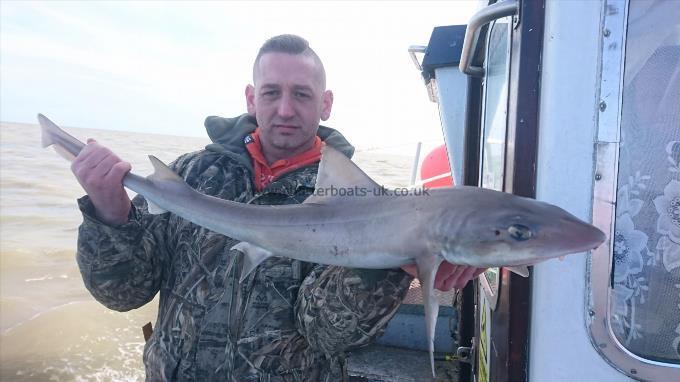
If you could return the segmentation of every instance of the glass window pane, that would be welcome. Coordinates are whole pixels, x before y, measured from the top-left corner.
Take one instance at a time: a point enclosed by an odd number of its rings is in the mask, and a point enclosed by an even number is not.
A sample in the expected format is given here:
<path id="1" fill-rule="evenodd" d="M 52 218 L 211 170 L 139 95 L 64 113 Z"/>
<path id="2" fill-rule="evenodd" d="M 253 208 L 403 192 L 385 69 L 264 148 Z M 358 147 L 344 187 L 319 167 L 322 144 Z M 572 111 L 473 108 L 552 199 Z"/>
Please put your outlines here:
<path id="1" fill-rule="evenodd" d="M 621 127 L 621 137 L 613 260 L 613 291 L 611 323 L 617 339 L 632 352 L 644 358 L 665 362 L 680 363 L 680 8 L 675 1 L 631 1 L 628 20 Z"/>
<path id="2" fill-rule="evenodd" d="M 507 118 L 507 99 L 509 52 L 509 38 L 508 33 L 509 29 L 507 21 L 494 23 L 490 33 L 488 45 L 488 54 L 486 62 L 484 115 L 483 124 L 482 173 L 482 187 L 498 190 L 502 190 L 503 183 Z"/>
<path id="3" fill-rule="evenodd" d="M 482 166 L 481 171 L 482 187 L 502 191 L 505 163 L 505 149 L 507 118 L 508 73 L 509 63 L 509 25 L 507 19 L 502 19 L 493 24 L 489 33 L 485 72 L 484 93 L 483 137 L 482 146 Z M 498 268 L 488 269 L 485 275 L 492 293 L 495 297 L 498 290 Z"/>

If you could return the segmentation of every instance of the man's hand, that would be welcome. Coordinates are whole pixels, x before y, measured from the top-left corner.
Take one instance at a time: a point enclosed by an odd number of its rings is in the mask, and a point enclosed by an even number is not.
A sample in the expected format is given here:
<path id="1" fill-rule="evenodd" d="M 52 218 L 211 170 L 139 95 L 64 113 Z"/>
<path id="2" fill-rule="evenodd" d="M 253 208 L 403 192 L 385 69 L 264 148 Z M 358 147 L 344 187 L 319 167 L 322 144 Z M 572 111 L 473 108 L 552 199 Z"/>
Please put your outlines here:
<path id="1" fill-rule="evenodd" d="M 437 289 L 443 291 L 448 291 L 453 288 L 460 289 L 464 287 L 469 281 L 475 278 L 486 270 L 486 268 L 478 268 L 453 264 L 443 261 L 439 267 L 435 277 L 434 286 Z M 411 275 L 417 278 L 417 269 L 415 264 L 409 264 L 411 265 L 402 266 L 402 269 Z"/>
<path id="2" fill-rule="evenodd" d="M 87 144 L 72 163 L 71 168 L 76 178 L 90 198 L 95 208 L 97 217 L 107 224 L 116 225 L 124 224 L 127 220 L 131 206 L 131 202 L 122 184 L 123 177 L 132 169 L 130 163 L 123 161 L 106 147 L 100 145 L 93 139 L 88 139 Z"/>

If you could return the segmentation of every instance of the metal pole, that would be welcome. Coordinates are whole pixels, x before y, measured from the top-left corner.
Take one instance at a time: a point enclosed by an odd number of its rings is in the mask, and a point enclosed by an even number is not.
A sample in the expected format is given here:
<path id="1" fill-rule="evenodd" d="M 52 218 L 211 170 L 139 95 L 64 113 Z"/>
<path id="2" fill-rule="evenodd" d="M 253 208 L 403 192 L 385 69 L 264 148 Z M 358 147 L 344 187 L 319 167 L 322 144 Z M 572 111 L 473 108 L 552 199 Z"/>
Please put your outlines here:
<path id="1" fill-rule="evenodd" d="M 410 182 L 411 186 L 415 185 L 416 181 L 417 173 L 419 162 L 420 153 L 422 144 L 422 142 L 417 142 L 416 152 L 412 168 L 411 180 Z"/>

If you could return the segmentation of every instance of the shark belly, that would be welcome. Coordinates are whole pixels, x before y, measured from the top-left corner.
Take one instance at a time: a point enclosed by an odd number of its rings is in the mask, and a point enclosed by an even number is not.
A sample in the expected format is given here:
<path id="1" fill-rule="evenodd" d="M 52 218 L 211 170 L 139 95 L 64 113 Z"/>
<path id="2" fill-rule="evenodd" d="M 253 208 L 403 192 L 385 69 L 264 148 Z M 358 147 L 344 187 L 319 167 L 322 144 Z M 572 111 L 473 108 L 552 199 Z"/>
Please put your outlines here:
<path id="1" fill-rule="evenodd" d="M 381 223 L 366 221 L 356 221 L 351 224 L 339 223 L 307 224 L 299 226 L 277 227 L 252 226 L 254 236 L 246 240 L 250 243 L 265 249 L 275 256 L 284 256 L 307 262 L 358 268 L 394 268 L 413 262 L 414 254 L 407 249 L 412 246 L 405 242 L 403 233 L 375 228 Z"/>

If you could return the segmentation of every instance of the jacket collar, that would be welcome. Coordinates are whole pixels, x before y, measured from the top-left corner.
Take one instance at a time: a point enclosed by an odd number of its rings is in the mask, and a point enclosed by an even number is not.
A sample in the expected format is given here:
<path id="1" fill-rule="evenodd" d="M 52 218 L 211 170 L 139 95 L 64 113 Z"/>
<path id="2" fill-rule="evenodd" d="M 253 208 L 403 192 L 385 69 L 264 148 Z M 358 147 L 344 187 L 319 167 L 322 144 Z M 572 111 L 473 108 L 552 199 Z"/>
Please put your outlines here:
<path id="1" fill-rule="evenodd" d="M 206 149 L 212 151 L 223 153 L 227 153 L 242 159 L 238 161 L 245 164 L 244 161 L 248 163 L 247 167 L 251 168 L 250 158 L 245 147 L 244 140 L 250 134 L 257 128 L 257 123 L 254 117 L 246 113 L 234 118 L 226 118 L 215 116 L 210 116 L 206 118 L 205 125 L 208 135 L 213 143 L 207 145 Z M 354 148 L 341 133 L 334 129 L 320 125 L 317 134 L 321 140 L 335 148 L 351 158 L 354 152 Z"/>

